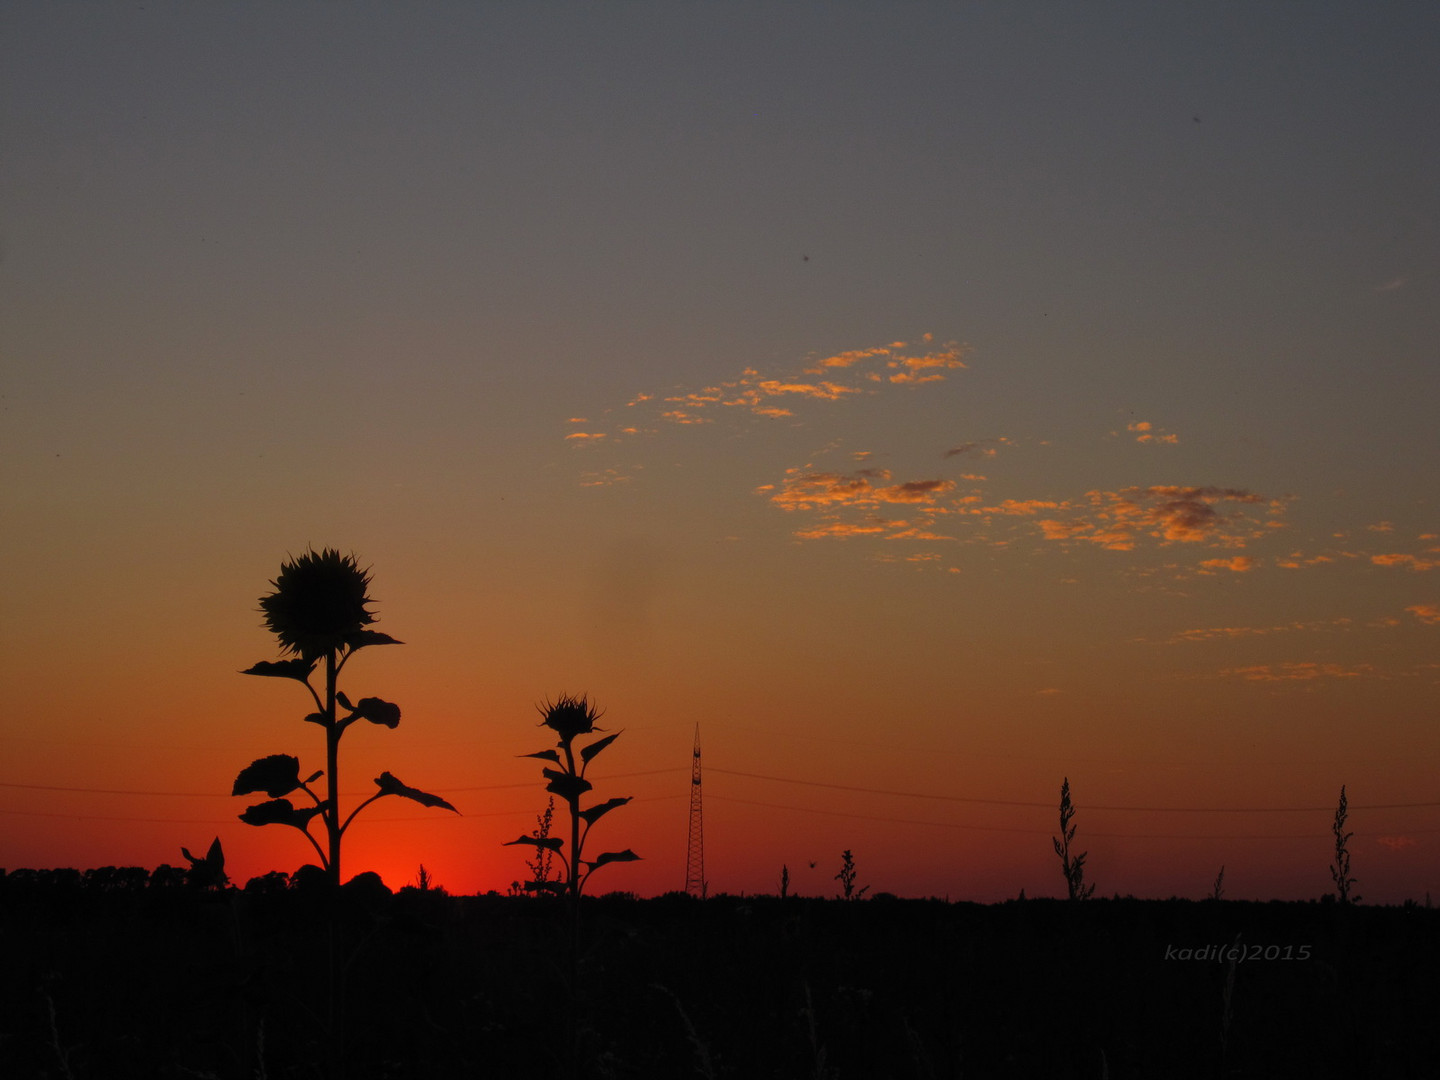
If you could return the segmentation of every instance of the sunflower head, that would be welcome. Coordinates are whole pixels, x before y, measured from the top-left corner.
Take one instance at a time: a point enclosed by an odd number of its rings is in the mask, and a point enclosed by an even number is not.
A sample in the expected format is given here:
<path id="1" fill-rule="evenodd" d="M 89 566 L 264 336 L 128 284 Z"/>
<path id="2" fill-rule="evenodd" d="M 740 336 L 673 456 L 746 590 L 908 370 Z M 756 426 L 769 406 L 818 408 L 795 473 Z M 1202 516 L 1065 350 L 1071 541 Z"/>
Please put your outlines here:
<path id="1" fill-rule="evenodd" d="M 563 695 L 553 703 L 548 701 L 536 707 L 543 717 L 542 725 L 551 728 L 566 742 L 582 734 L 587 734 L 596 730 L 595 723 L 601 716 L 601 711 L 582 694 L 578 697 L 570 695 Z"/>
<path id="2" fill-rule="evenodd" d="M 357 637 L 376 618 L 366 609 L 371 602 L 367 591 L 371 578 L 369 572 L 360 568 L 354 554 L 343 556 L 337 551 L 327 548 L 318 553 L 312 550 L 283 564 L 279 576 L 271 583 L 276 591 L 259 600 L 267 628 L 276 635 L 284 650 L 307 660 L 313 660 L 346 646 L 355 644 Z"/>

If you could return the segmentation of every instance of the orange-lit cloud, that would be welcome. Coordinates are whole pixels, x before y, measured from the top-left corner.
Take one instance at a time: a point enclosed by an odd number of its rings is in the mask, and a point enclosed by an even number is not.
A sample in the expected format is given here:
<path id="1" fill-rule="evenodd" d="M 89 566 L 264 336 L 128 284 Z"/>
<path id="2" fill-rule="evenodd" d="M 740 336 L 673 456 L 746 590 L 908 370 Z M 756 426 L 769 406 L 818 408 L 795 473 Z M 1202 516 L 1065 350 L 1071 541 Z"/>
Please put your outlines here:
<path id="1" fill-rule="evenodd" d="M 1416 572 L 1428 571 L 1440 565 L 1440 560 L 1406 553 L 1390 553 L 1386 554 L 1371 555 L 1371 562 L 1379 566 L 1394 567 L 1405 567 Z"/>
<path id="2" fill-rule="evenodd" d="M 772 503 L 787 510 L 806 510 L 834 505 L 873 506 L 882 503 L 921 504 L 934 502 L 938 497 L 954 489 L 954 481 L 940 479 L 909 481 L 893 485 L 873 483 L 891 479 L 891 472 L 883 469 L 863 469 L 848 475 L 803 471 L 807 467 L 787 469 L 787 477 L 778 489 L 773 485 L 764 485 L 756 489 L 758 493 L 766 494 Z"/>
<path id="3" fill-rule="evenodd" d="M 611 467 L 600 471 L 594 471 L 583 473 L 580 482 L 582 486 L 606 486 L 614 484 L 627 482 L 632 478 L 628 475 L 621 473 L 619 469 Z"/>
<path id="4" fill-rule="evenodd" d="M 1158 428 L 1149 421 L 1138 421 L 1127 425 L 1127 431 L 1135 435 L 1135 441 L 1141 443 L 1153 443 L 1176 444 L 1179 440 L 1177 435 L 1167 432 L 1162 428 Z"/>
<path id="5" fill-rule="evenodd" d="M 918 552 L 899 555 L 889 552 L 878 552 L 873 557 L 874 561 L 889 563 L 898 563 L 927 564 L 938 560 L 942 557 L 937 552 Z"/>
<path id="6" fill-rule="evenodd" d="M 1263 627 L 1214 627 L 1182 631 L 1169 639 L 1168 643 L 1244 638 L 1290 632 L 1317 631 L 1347 629 L 1353 625 L 1353 620 L 1344 617 L 1314 621 L 1297 621 L 1286 624 Z"/>
<path id="7" fill-rule="evenodd" d="M 1334 557 L 1326 555 L 1305 556 L 1303 552 L 1297 552 L 1276 559 L 1276 565 L 1282 568 L 1291 569 L 1298 569 L 1311 566 L 1327 564 L 1334 562 Z"/>
<path id="8" fill-rule="evenodd" d="M 820 359 L 802 371 L 807 374 L 821 374 L 830 369 L 848 368 L 870 359 L 889 356 L 893 350 L 906 348 L 906 342 L 895 342 L 888 346 L 882 346 L 865 349 L 851 350 Z"/>
<path id="9" fill-rule="evenodd" d="M 1257 565 L 1254 559 L 1249 556 L 1238 555 L 1228 559 L 1214 559 L 1202 561 L 1200 565 L 1207 571 L 1226 570 L 1237 573 L 1243 573 L 1251 571 Z"/>
<path id="10" fill-rule="evenodd" d="M 722 408 L 738 409 L 768 419 L 792 418 L 795 414 L 788 401 L 834 402 L 855 396 L 878 393 L 885 384 L 927 383 L 943 380 L 948 372 L 968 366 L 962 358 L 969 348 L 954 342 L 935 347 L 932 335 L 925 334 L 920 351 L 911 351 L 906 342 L 896 341 L 886 345 L 847 351 L 808 361 L 797 375 L 767 375 L 752 367 L 745 367 L 738 376 L 695 391 L 677 390 L 667 394 L 639 393 L 626 403 L 626 408 L 661 402 L 660 420 L 682 425 L 710 422 L 711 418 L 700 414 Z M 640 433 L 632 427 L 629 433 Z"/>
<path id="11" fill-rule="evenodd" d="M 1392 836 L 1388 835 L 1376 837 L 1376 842 L 1392 851 L 1397 851 L 1417 845 L 1417 840 L 1413 837 L 1402 835 Z"/>
<path id="12" fill-rule="evenodd" d="M 887 360 L 887 367 L 893 371 L 888 377 L 891 383 L 922 383 L 942 380 L 944 376 L 943 371 L 967 366 L 959 358 L 959 352 L 953 351 L 935 353 L 920 357 L 906 357 Z"/>
<path id="13" fill-rule="evenodd" d="M 1440 605 L 1430 604 L 1415 604 L 1404 609 L 1425 625 L 1432 625 L 1440 623 Z"/>
<path id="14" fill-rule="evenodd" d="M 951 540 L 955 538 L 953 537 L 933 532 L 922 527 L 911 527 L 890 534 L 884 538 L 890 540 L 912 539 L 917 540 Z"/>
<path id="15" fill-rule="evenodd" d="M 942 457 L 948 458 L 977 451 L 984 457 L 991 458 L 997 456 L 999 446 L 1011 444 L 1012 440 L 1004 435 L 993 438 L 971 441 L 960 444 L 946 451 Z"/>
<path id="16" fill-rule="evenodd" d="M 854 536 L 875 535 L 887 532 L 896 523 L 879 521 L 868 524 L 850 524 L 837 521 L 795 532 L 796 537 L 808 539 L 831 538 L 844 538 Z"/>
<path id="17" fill-rule="evenodd" d="M 1257 520 L 1254 515 L 1258 507 L 1272 519 L 1283 511 L 1283 501 L 1241 489 L 1158 485 L 1143 488 L 1133 487 L 1114 492 L 1088 491 L 1089 515 L 1073 519 L 1046 519 L 1039 523 L 1047 539 L 1088 542 L 1112 550 L 1132 550 L 1141 536 L 1157 539 L 1163 543 L 1202 543 L 1214 547 L 1243 548 L 1247 542 L 1264 535 L 1271 522 Z"/>
<path id="18" fill-rule="evenodd" d="M 1035 499 L 1018 500 L 1006 498 L 996 505 L 975 509 L 972 513 L 985 514 L 997 514 L 1009 516 L 1032 516 L 1044 510 L 1053 510 L 1062 508 L 1063 504 L 1051 500 Z"/>

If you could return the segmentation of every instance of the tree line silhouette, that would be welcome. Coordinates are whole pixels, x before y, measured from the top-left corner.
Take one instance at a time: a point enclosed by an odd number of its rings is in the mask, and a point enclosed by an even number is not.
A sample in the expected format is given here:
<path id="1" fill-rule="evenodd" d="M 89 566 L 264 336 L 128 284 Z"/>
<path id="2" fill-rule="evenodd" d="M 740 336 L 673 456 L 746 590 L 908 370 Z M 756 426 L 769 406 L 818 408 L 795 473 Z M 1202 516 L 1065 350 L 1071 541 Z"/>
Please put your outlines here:
<path id="1" fill-rule="evenodd" d="M 1356 909 L 1344 787 L 1333 823 L 1335 904 L 1273 905 L 1223 899 L 1223 866 L 1207 901 L 1096 900 L 1067 776 L 1060 787 L 1059 834 L 1052 839 L 1067 898 L 983 905 L 902 899 L 862 884 L 854 851 L 841 852 L 837 902 L 789 895 L 789 866 L 782 866 L 778 897 L 581 895 L 599 868 L 639 858 L 630 849 L 590 852 L 590 831 L 630 797 L 598 798 L 586 770 L 622 733 L 600 729 L 601 710 L 588 696 L 565 694 L 536 706 L 550 747 L 519 756 L 539 761 L 548 804 L 532 832 L 508 843 L 531 853 L 520 897 L 450 897 L 421 865 L 415 883 L 393 893 L 371 872 L 341 882 L 343 838 L 367 805 L 392 796 L 458 814 L 449 801 L 381 773 L 374 792 L 350 808 L 339 805 L 340 737 L 359 721 L 394 731 L 402 718 L 398 704 L 340 688 L 359 649 L 402 643 L 374 629 L 369 571 L 330 548 L 286 561 L 260 606 L 283 654 L 243 673 L 300 682 L 314 707 L 303 719 L 324 731 L 325 768 L 302 771 L 298 755 L 257 757 L 235 777 L 234 796 L 266 796 L 238 815 L 249 826 L 284 825 L 303 834 L 317 861 L 231 885 L 218 837 L 200 855 L 181 847 L 186 866 L 0 871 L 0 929 L 24 949 L 4 990 L 0 1015 L 34 1017 L 18 1036 L 0 1029 L 0 1075 L 10 1053 L 16 1075 L 437 1076 L 773 1076 L 1150 1075 L 1325 1074 L 1330 1063 L 1382 1062 L 1394 1076 L 1436 1055 L 1413 1035 L 1429 1012 L 1440 939 L 1427 908 Z M 1240 943 L 1311 942 L 1326 966 L 1155 968 L 1171 944 Z M 193 1022 L 180 1037 L 152 1021 L 166 1010 L 135 1004 L 162 999 Z M 1351 1053 L 1357 1006 L 1382 1038 Z M 143 1044 L 149 1056 L 128 1074 L 113 1063 Z M 1305 1033 L 1314 1051 L 1300 1054 L 1274 1032 Z"/>

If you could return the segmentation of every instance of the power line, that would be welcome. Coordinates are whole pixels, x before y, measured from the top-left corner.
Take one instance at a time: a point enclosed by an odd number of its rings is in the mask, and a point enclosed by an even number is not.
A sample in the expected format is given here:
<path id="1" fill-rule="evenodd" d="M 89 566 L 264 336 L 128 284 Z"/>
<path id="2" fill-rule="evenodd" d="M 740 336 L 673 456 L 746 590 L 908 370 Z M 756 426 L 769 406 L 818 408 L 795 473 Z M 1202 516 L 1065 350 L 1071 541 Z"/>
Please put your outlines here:
<path id="1" fill-rule="evenodd" d="M 1053 810 L 1055 803 L 973 797 L 845 785 L 712 767 L 707 771 L 725 775 L 822 789 L 956 803 Z M 1154 813 L 1333 813 L 1334 806 L 1284 807 L 1168 807 L 1083 804 L 1087 811 Z M 219 792 L 184 792 L 129 789 L 114 789 L 0 782 L 0 788 L 8 789 L 108 795 L 229 799 L 237 797 Z M 435 789 L 448 794 L 483 791 L 517 790 L 534 787 L 532 782 L 445 787 Z M 1352 811 L 1416 809 L 1440 807 L 1440 801 L 1380 804 L 1350 804 Z M 679 767 L 610 774 L 606 779 L 623 779 L 668 774 L 687 771 Z M 57 817 L 82 817 L 87 820 L 117 820 L 156 821 L 181 819 L 152 819 L 56 814 Z M 344 792 L 347 797 L 365 797 L 374 793 L 370 791 Z M 523 811 L 500 811 L 468 816 L 493 816 Z M 370 820 L 421 820 L 404 818 Z M 26 813 L 22 811 L 0 811 L 11 813 Z M 877 818 L 873 820 L 900 820 Z"/>
<path id="2" fill-rule="evenodd" d="M 156 818 L 75 813 L 48 812 L 0 808 L 0 815 L 8 815 L 51 818 L 78 821 L 133 822 L 173 824 L 233 825 L 240 815 L 225 819 L 188 819 Z M 463 819 L 475 819 L 493 817 L 518 817 L 533 813 L 533 808 L 463 813 L 458 818 L 449 816 L 418 815 L 399 817 L 368 817 L 363 820 L 374 823 L 421 822 L 452 824 Z M 658 796 L 637 797 L 634 802 L 653 802 L 681 798 L 679 794 Z"/>
<path id="3" fill-rule="evenodd" d="M 709 771 L 713 773 L 805 786 L 862 793 L 963 803 L 1046 809 L 1054 809 L 1057 804 L 911 792 L 810 781 L 710 767 Z M 1093 805 L 1083 804 L 1085 810 L 1102 811 L 1165 813 L 1265 813 L 1288 812 L 1334 812 L 1335 806 L 1309 807 L 1248 807 L 1234 808 L 1212 807 L 1162 807 Z M 1350 805 L 1349 810 L 1378 810 L 1440 807 L 1440 801 L 1410 803 Z"/>
<path id="4" fill-rule="evenodd" d="M 957 830 L 1017 833 L 1029 835 L 1051 835 L 1051 830 L 1045 830 L 895 818 L 794 806 L 712 795 L 710 799 L 725 802 L 775 809 L 877 822 L 924 826 Z M 1143 840 L 1312 840 L 1324 836 L 1321 832 L 1273 835 L 1253 835 L 1141 834 L 1086 831 L 1086 836 L 1092 838 L 1117 838 Z M 1406 835 L 1440 833 L 1440 828 L 1432 829 L 1405 829 Z M 1360 837 L 1376 837 L 1390 834 L 1382 833 L 1354 833 Z"/>
<path id="5" fill-rule="evenodd" d="M 0 788 L 91 794 L 177 797 L 196 798 L 237 798 L 227 793 L 211 791 L 201 792 L 186 792 L 131 789 L 112 789 L 0 782 Z M 437 790 L 447 793 L 534 788 L 534 782 L 452 787 L 444 787 Z M 605 779 L 621 779 L 684 771 L 676 766 L 670 768 L 610 775 Z M 368 797 L 373 791 L 341 792 L 347 797 Z"/>

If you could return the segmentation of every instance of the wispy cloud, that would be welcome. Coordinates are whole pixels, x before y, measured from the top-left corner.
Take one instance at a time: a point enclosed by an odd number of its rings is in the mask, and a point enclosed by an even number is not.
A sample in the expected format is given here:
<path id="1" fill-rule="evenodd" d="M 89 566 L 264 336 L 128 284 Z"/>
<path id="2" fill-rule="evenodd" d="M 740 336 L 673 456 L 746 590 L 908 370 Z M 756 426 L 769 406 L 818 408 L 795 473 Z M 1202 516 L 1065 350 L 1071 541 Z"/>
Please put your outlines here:
<path id="1" fill-rule="evenodd" d="M 986 458 L 994 458 L 999 452 L 998 447 L 1013 443 L 1011 439 L 1005 436 L 965 442 L 947 450 L 943 455 L 944 459 L 965 454 L 975 453 Z"/>
<path id="2" fill-rule="evenodd" d="M 1440 624 L 1440 605 L 1432 604 L 1417 604 L 1406 607 L 1405 611 L 1411 614 L 1422 623 L 1428 625 Z"/>
<path id="3" fill-rule="evenodd" d="M 1083 517 L 1043 519 L 1039 524 L 1046 538 L 1063 542 L 1084 542 L 1119 551 L 1131 551 L 1142 538 L 1158 539 L 1162 544 L 1193 543 L 1240 549 L 1278 525 L 1285 501 L 1236 488 L 1156 486 L 1087 492 L 1088 508 Z"/>
<path id="4" fill-rule="evenodd" d="M 581 486 L 593 487 L 627 483 L 631 480 L 631 475 L 622 472 L 616 468 L 612 467 L 601 470 L 582 473 L 580 481 Z"/>
<path id="5" fill-rule="evenodd" d="M 868 523 L 857 524 L 833 521 L 807 529 L 799 530 L 794 533 L 796 537 L 807 539 L 836 538 L 846 538 L 856 536 L 879 535 L 891 531 L 896 525 L 904 525 L 904 522 L 894 522 L 875 519 Z"/>
<path id="6" fill-rule="evenodd" d="M 1354 621 L 1346 616 L 1333 619 L 1305 621 L 1296 621 L 1285 624 L 1257 627 L 1247 626 L 1208 627 L 1181 631 L 1168 639 L 1166 643 L 1196 642 L 1218 640 L 1229 640 L 1294 632 L 1312 632 L 1350 629 Z"/>
<path id="7" fill-rule="evenodd" d="M 1330 555 L 1322 554 L 1307 556 L 1302 552 L 1296 551 L 1276 559 L 1276 565 L 1282 568 L 1291 569 L 1297 569 L 1333 563 L 1336 559 Z"/>
<path id="8" fill-rule="evenodd" d="M 1127 424 L 1127 432 L 1133 434 L 1136 442 L 1143 443 L 1175 444 L 1179 442 L 1178 435 L 1168 432 L 1149 421 L 1139 421 Z"/>
<path id="9" fill-rule="evenodd" d="M 1256 682 L 1311 682 L 1323 679 L 1345 679 L 1377 676 L 1374 667 L 1368 664 L 1348 665 L 1331 662 L 1304 661 L 1276 664 L 1266 664 L 1227 669 L 1221 672 L 1222 676 L 1235 677 Z"/>
<path id="10" fill-rule="evenodd" d="M 1387 567 L 1403 567 L 1415 572 L 1424 572 L 1440 567 L 1440 559 L 1429 557 L 1433 553 L 1440 552 L 1440 549 L 1430 549 L 1427 553 L 1420 555 L 1405 553 L 1389 553 L 1377 554 L 1370 556 L 1371 562 L 1376 565 Z"/>
<path id="11" fill-rule="evenodd" d="M 1221 570 L 1226 570 L 1236 573 L 1245 573 L 1255 569 L 1257 564 L 1254 558 L 1250 556 L 1239 555 L 1226 559 L 1217 559 L 1203 560 L 1200 564 L 1203 572 L 1213 572 Z"/>
<path id="12" fill-rule="evenodd" d="M 1418 842 L 1415 838 L 1403 835 L 1387 835 L 1374 838 L 1376 842 L 1392 851 L 1398 851 L 1410 847 L 1416 846 Z"/>
<path id="13" fill-rule="evenodd" d="M 655 423 L 685 426 L 712 422 L 727 410 L 768 419 L 795 419 L 797 404 L 808 402 L 836 402 L 859 396 L 881 393 L 887 385 L 921 384 L 942 381 L 953 371 L 967 367 L 964 358 L 970 347 L 954 342 L 938 344 L 926 333 L 914 347 L 903 341 L 808 359 L 798 371 L 766 373 L 755 367 L 745 367 L 734 377 L 695 390 L 683 388 L 637 393 L 622 408 L 653 416 Z M 642 420 L 626 419 L 611 435 L 654 434 L 654 430 Z"/>
<path id="14" fill-rule="evenodd" d="M 808 466 L 788 469 L 785 480 L 779 485 L 763 485 L 755 490 L 767 496 L 773 504 L 787 510 L 807 510 L 835 505 L 856 506 L 874 506 L 882 503 L 903 504 L 933 504 L 943 495 L 956 487 L 954 481 L 943 479 L 912 480 L 896 484 L 883 483 L 893 478 L 889 470 L 867 468 L 847 475 L 823 472 L 808 472 Z"/>

